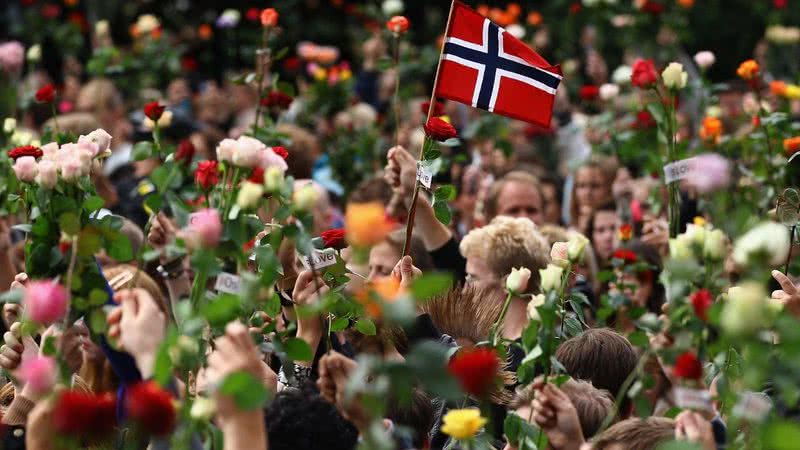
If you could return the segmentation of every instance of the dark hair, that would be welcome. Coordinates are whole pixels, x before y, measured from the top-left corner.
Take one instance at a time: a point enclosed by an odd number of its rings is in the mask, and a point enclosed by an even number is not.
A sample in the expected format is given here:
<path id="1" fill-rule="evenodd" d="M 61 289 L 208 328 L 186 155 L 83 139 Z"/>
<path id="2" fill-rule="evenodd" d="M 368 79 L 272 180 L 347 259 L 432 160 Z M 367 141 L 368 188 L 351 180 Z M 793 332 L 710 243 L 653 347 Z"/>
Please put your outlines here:
<path id="1" fill-rule="evenodd" d="M 612 212 L 616 214 L 618 213 L 616 204 L 612 201 L 603 204 L 593 210 L 590 216 L 590 218 L 587 224 L 587 229 L 583 231 L 585 236 L 591 241 L 593 240 L 593 236 L 595 225 L 596 217 L 598 213 L 603 212 Z"/>
<path id="2" fill-rule="evenodd" d="M 357 446 L 358 431 L 352 424 L 341 416 L 334 405 L 324 400 L 312 386 L 308 385 L 301 389 L 288 389 L 278 393 L 265 412 L 265 419 L 270 450 L 316 450 L 323 447 L 327 450 L 352 450 Z"/>
<path id="3" fill-rule="evenodd" d="M 394 425 L 401 427 L 406 427 L 410 429 L 412 433 L 411 440 L 415 448 L 420 449 L 427 447 L 429 433 L 434 424 L 434 414 L 432 401 L 428 395 L 419 389 L 413 389 L 411 396 L 408 402 L 404 404 L 395 400 L 389 402 L 387 406 L 386 416 L 393 421 Z"/>
<path id="4" fill-rule="evenodd" d="M 652 283 L 652 289 L 646 305 L 648 311 L 658 315 L 662 313 L 661 309 L 665 301 L 665 289 L 659 280 L 663 265 L 662 259 L 657 249 L 651 245 L 638 240 L 631 240 L 625 247 L 636 254 L 638 261 L 645 263 L 651 267 L 648 271 L 640 273 L 639 279 L 644 282 Z"/>
<path id="5" fill-rule="evenodd" d="M 393 194 L 392 187 L 381 177 L 376 176 L 362 181 L 350 194 L 348 198 L 348 202 L 355 203 L 360 203 L 379 202 L 383 205 L 387 205 L 390 201 Z"/>

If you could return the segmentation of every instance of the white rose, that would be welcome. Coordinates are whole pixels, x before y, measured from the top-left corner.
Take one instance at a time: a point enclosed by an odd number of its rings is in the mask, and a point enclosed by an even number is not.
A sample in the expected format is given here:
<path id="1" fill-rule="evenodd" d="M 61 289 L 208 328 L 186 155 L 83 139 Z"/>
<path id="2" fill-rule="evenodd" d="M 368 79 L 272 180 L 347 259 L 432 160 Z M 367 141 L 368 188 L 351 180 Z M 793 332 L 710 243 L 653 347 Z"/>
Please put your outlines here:
<path id="1" fill-rule="evenodd" d="M 675 62 L 671 62 L 664 70 L 662 73 L 662 78 L 665 85 L 668 89 L 678 90 L 682 89 L 686 86 L 688 79 L 688 74 L 683 70 L 683 66 L 679 63 Z"/>
<path id="2" fill-rule="evenodd" d="M 26 55 L 27 60 L 31 62 L 38 62 L 41 58 L 41 47 L 39 44 L 35 44 L 28 49 Z"/>
<path id="3" fill-rule="evenodd" d="M 615 98 L 619 95 L 620 89 L 618 85 L 611 83 L 606 83 L 600 86 L 599 92 L 600 98 L 605 101 L 611 100 Z"/>
<path id="4" fill-rule="evenodd" d="M 735 335 L 746 335 L 751 334 L 768 325 L 767 294 L 763 286 L 755 282 L 747 282 L 739 286 L 731 287 L 728 291 L 726 300 L 720 318 L 721 327 L 728 333 Z"/>
<path id="5" fill-rule="evenodd" d="M 698 67 L 703 70 L 707 69 L 713 65 L 716 61 L 714 53 L 710 51 L 701 51 L 694 55 L 694 60 Z"/>
<path id="6" fill-rule="evenodd" d="M 320 195 L 313 185 L 309 184 L 304 186 L 295 192 L 293 196 L 293 202 L 296 208 L 305 211 L 309 211 L 314 208 Z"/>
<path id="7" fill-rule="evenodd" d="M 109 22 L 104 19 L 98 21 L 95 25 L 94 32 L 96 36 L 100 37 L 108 35 L 110 29 Z"/>
<path id="8" fill-rule="evenodd" d="M 253 168 L 259 166 L 261 163 L 261 152 L 267 147 L 262 142 L 254 138 L 246 136 L 243 136 L 236 140 L 237 144 L 236 149 L 233 155 L 233 164 L 242 167 Z"/>
<path id="9" fill-rule="evenodd" d="M 722 230 L 714 229 L 707 233 L 703 248 L 703 255 L 710 260 L 715 261 L 720 261 L 725 257 L 726 247 L 726 237 Z"/>
<path id="10" fill-rule="evenodd" d="M 550 264 L 544 269 L 539 269 L 541 281 L 541 290 L 545 292 L 559 289 L 561 284 L 561 277 L 564 269 L 554 264 Z"/>
<path id="11" fill-rule="evenodd" d="M 705 241 L 706 231 L 705 227 L 693 224 L 688 224 L 685 233 L 678 237 L 678 239 L 687 239 L 691 244 L 695 244 L 701 247 L 703 246 Z"/>
<path id="12" fill-rule="evenodd" d="M 587 244 L 590 243 L 588 239 L 582 235 L 578 234 L 573 234 L 570 238 L 568 242 L 568 248 L 567 246 L 569 260 L 574 263 L 578 264 L 582 262 Z"/>
<path id="13" fill-rule="evenodd" d="M 85 136 L 81 135 L 78 140 L 78 144 L 79 143 L 87 142 L 96 144 L 98 147 L 98 152 L 103 153 L 109 149 L 112 138 L 110 134 L 103 129 L 96 129 Z"/>
<path id="14" fill-rule="evenodd" d="M 707 108 L 704 115 L 712 117 L 719 118 L 722 116 L 722 110 L 720 106 L 716 105 L 712 105 Z"/>
<path id="15" fill-rule="evenodd" d="M 617 67 L 612 74 L 612 80 L 614 84 L 621 85 L 630 84 L 631 81 L 632 69 L 630 66 L 622 65 Z"/>
<path id="16" fill-rule="evenodd" d="M 518 24 L 512 24 L 508 26 L 507 25 L 506 30 L 507 32 L 518 39 L 523 39 L 526 33 L 525 28 Z"/>
<path id="17" fill-rule="evenodd" d="M 138 17 L 136 24 L 136 28 L 138 32 L 146 34 L 151 32 L 160 26 L 160 22 L 154 15 L 150 14 L 145 14 Z"/>
<path id="18" fill-rule="evenodd" d="M 514 268 L 510 274 L 506 277 L 506 289 L 513 294 L 518 294 L 526 291 L 527 289 L 529 280 L 531 276 L 531 272 L 528 268 L 522 267 L 524 268 Z"/>
<path id="19" fill-rule="evenodd" d="M 539 321 L 540 317 L 537 309 L 536 308 L 544 304 L 546 300 L 545 294 L 538 294 L 533 297 L 527 306 L 527 312 L 529 319 L 535 321 Z"/>
<path id="20" fill-rule="evenodd" d="M 669 240 L 669 248 L 670 258 L 678 260 L 684 260 L 691 259 L 693 256 L 691 249 L 688 244 L 687 240 L 683 239 L 679 239 L 675 238 Z"/>
<path id="21" fill-rule="evenodd" d="M 17 123 L 15 118 L 9 117 L 4 119 L 3 126 L 3 131 L 7 134 L 11 134 L 16 128 Z"/>
<path id="22" fill-rule="evenodd" d="M 550 257 L 552 263 L 561 267 L 565 267 L 569 264 L 568 247 L 568 242 L 554 242 L 551 248 Z"/>
<path id="23" fill-rule="evenodd" d="M 233 156 L 236 151 L 238 144 L 236 140 L 230 139 L 223 139 L 218 145 L 216 149 L 217 159 L 222 162 L 233 162 Z"/>
<path id="24" fill-rule="evenodd" d="M 196 396 L 193 402 L 190 411 L 190 415 L 192 419 L 203 422 L 208 421 L 213 417 L 217 410 L 217 405 L 215 400 L 206 397 Z"/>
<path id="25" fill-rule="evenodd" d="M 264 186 L 268 192 L 274 192 L 278 191 L 282 188 L 284 181 L 284 171 L 280 168 L 275 166 L 271 166 L 266 169 L 264 175 Z"/>
<path id="26" fill-rule="evenodd" d="M 242 209 L 249 209 L 257 206 L 264 192 L 264 188 L 261 184 L 245 181 L 240 188 L 236 201 L 238 206 Z"/>
<path id="27" fill-rule="evenodd" d="M 385 16 L 390 17 L 402 13 L 404 9 L 404 5 L 402 0 L 385 0 L 382 4 L 382 10 Z"/>
<path id="28" fill-rule="evenodd" d="M 773 222 L 763 222 L 750 230 L 740 237 L 735 243 L 733 253 L 733 257 L 735 262 L 740 265 L 746 265 L 753 254 L 762 253 L 767 255 L 769 264 L 773 266 L 778 266 L 784 263 L 787 257 L 790 246 L 789 234 L 787 228 L 783 225 Z"/>

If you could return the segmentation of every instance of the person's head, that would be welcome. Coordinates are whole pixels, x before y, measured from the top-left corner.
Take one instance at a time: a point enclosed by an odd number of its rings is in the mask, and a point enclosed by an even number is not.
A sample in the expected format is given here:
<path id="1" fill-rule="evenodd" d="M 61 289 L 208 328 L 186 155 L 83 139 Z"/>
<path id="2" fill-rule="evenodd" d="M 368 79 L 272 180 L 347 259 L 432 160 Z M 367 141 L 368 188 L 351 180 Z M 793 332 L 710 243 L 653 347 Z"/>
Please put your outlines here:
<path id="1" fill-rule="evenodd" d="M 104 129 L 110 130 L 114 129 L 115 122 L 125 116 L 125 108 L 122 96 L 112 81 L 104 78 L 99 79 L 94 79 L 85 84 L 78 95 L 76 107 L 77 111 L 93 113 Z"/>
<path id="2" fill-rule="evenodd" d="M 574 183 L 572 203 L 573 219 L 585 209 L 593 209 L 612 199 L 612 185 L 616 172 L 616 166 L 606 159 L 597 157 L 590 159 L 587 163 L 577 169 L 574 176 Z"/>
<path id="3" fill-rule="evenodd" d="M 135 266 L 128 264 L 120 264 L 111 266 L 104 266 L 102 270 L 105 277 L 114 292 L 118 292 L 124 289 L 142 288 L 153 297 L 160 311 L 170 317 L 169 308 L 166 297 L 155 280 L 143 271 L 137 271 Z"/>
<path id="4" fill-rule="evenodd" d="M 288 124 L 284 124 L 277 125 L 277 131 L 284 134 L 288 135 L 291 142 L 287 147 L 288 155 L 286 161 L 288 166 L 287 175 L 291 175 L 297 179 L 307 179 L 312 177 L 312 168 L 317 158 L 321 153 L 319 140 L 310 131 L 296 125 Z"/>
<path id="5" fill-rule="evenodd" d="M 611 286 L 619 290 L 630 300 L 633 307 L 646 308 L 650 313 L 661 314 L 661 307 L 665 300 L 664 288 L 659 279 L 662 268 L 662 259 L 656 248 L 638 240 L 632 240 L 622 249 L 618 250 L 623 257 L 624 265 L 615 269 L 622 286 Z"/>
<path id="6" fill-rule="evenodd" d="M 671 441 L 675 435 L 675 422 L 671 419 L 653 416 L 645 419 L 633 418 L 619 422 L 599 434 L 591 443 L 591 450 L 655 450 L 663 443 Z"/>
<path id="7" fill-rule="evenodd" d="M 425 449 L 429 447 L 429 443 L 428 434 L 434 424 L 434 414 L 433 405 L 429 396 L 424 392 L 418 389 L 413 389 L 409 403 L 403 404 L 397 401 L 390 401 L 387 408 L 386 416 L 396 426 L 409 428 L 412 433 L 411 440 L 415 449 Z"/>
<path id="8" fill-rule="evenodd" d="M 356 447 L 358 439 L 358 432 L 356 428 L 339 414 L 335 406 L 325 400 L 310 387 L 301 390 L 293 389 L 286 389 L 277 394 L 273 401 L 266 410 L 264 415 L 266 424 L 268 441 L 270 450 L 316 450 L 324 443 L 323 447 L 327 450 L 352 450 Z"/>
<path id="9" fill-rule="evenodd" d="M 455 287 L 443 294 L 435 297 L 426 302 L 421 306 L 422 310 L 430 316 L 432 322 L 440 332 L 453 337 L 460 346 L 465 347 L 473 346 L 482 341 L 486 340 L 492 327 L 500 314 L 505 296 L 501 290 L 483 290 L 470 285 L 463 287 Z"/>
<path id="10" fill-rule="evenodd" d="M 608 391 L 614 396 L 618 395 L 626 380 L 635 369 L 637 362 L 636 352 L 628 340 L 620 334 L 610 329 L 604 328 L 592 328 L 586 330 L 582 333 L 565 341 L 556 351 L 556 358 L 565 368 L 567 372 L 572 378 L 590 381 L 594 387 Z"/>
<path id="11" fill-rule="evenodd" d="M 529 219 L 536 224 L 542 224 L 545 204 L 539 181 L 536 177 L 526 172 L 518 171 L 512 171 L 493 183 L 489 188 L 484 204 L 484 214 L 487 221 L 491 221 L 498 216 L 504 216 Z"/>
<path id="12" fill-rule="evenodd" d="M 593 210 L 589 223 L 588 222 L 587 236 L 590 240 L 596 256 L 601 266 L 606 265 L 618 244 L 618 230 L 620 226 L 620 220 L 615 203 L 606 203 Z"/>
<path id="13" fill-rule="evenodd" d="M 545 239 L 541 236 L 533 222 L 525 218 L 517 218 L 498 216 L 489 224 L 483 227 L 474 229 L 464 237 L 460 244 L 460 251 L 466 259 L 467 283 L 483 289 L 502 289 L 504 279 L 515 268 L 527 268 L 532 272 L 528 287 L 528 293 L 538 292 L 539 284 L 539 269 L 545 268 L 550 261 L 549 248 Z"/>
<path id="14" fill-rule="evenodd" d="M 392 271 L 402 256 L 405 237 L 405 230 L 398 230 L 389 234 L 383 241 L 371 248 L 369 255 L 369 274 L 368 278 L 371 280 L 377 277 L 383 277 L 391 275 Z M 414 265 L 424 272 L 428 271 L 434 268 L 433 263 L 429 254 L 426 250 L 422 241 L 416 237 L 412 237 L 410 252 Z"/>
<path id="15" fill-rule="evenodd" d="M 334 213 L 327 190 L 317 183 L 309 179 L 296 179 L 294 185 L 294 189 L 296 196 L 301 190 L 310 188 L 316 190 L 316 201 L 311 212 L 313 216 L 314 224 L 314 234 L 319 235 L 323 232 L 332 228 Z"/>
<path id="16" fill-rule="evenodd" d="M 561 221 L 561 187 L 560 180 L 553 176 L 548 175 L 540 178 L 540 185 L 543 198 L 543 208 L 542 221 L 547 224 L 559 224 Z"/>
<path id="17" fill-rule="evenodd" d="M 378 202 L 385 206 L 389 204 L 393 194 L 391 186 L 381 176 L 374 176 L 363 181 L 352 191 L 348 197 L 348 202 L 355 203 L 367 203 Z"/>

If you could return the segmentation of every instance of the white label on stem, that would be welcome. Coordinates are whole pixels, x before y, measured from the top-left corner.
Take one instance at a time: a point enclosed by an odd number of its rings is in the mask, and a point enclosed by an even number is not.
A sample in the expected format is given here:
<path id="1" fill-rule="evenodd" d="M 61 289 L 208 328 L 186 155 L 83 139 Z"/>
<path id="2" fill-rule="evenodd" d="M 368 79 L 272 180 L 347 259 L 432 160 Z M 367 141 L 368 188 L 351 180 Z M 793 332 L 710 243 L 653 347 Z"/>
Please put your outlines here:
<path id="1" fill-rule="evenodd" d="M 759 392 L 744 392 L 740 394 L 739 399 L 733 410 L 733 415 L 740 418 L 755 422 L 763 420 L 770 411 L 772 404 L 768 396 Z"/>
<path id="2" fill-rule="evenodd" d="M 665 180 L 665 184 L 667 184 L 687 178 L 695 169 L 694 158 L 689 158 L 682 160 L 673 162 L 664 166 Z"/>
<path id="3" fill-rule="evenodd" d="M 215 290 L 218 292 L 222 292 L 236 295 L 240 293 L 240 286 L 241 282 L 240 277 L 229 273 L 222 272 L 217 276 L 215 286 Z"/>
<path id="4" fill-rule="evenodd" d="M 417 179 L 425 188 L 430 189 L 432 184 L 433 174 L 430 168 L 426 166 L 421 162 L 417 162 Z"/>
<path id="5" fill-rule="evenodd" d="M 712 411 L 711 396 L 707 389 L 695 389 L 680 387 L 675 387 L 673 390 L 674 395 L 677 406 L 683 408 L 704 411 Z"/>
<path id="6" fill-rule="evenodd" d="M 313 249 L 311 255 L 301 255 L 301 261 L 307 270 L 315 270 L 333 265 L 337 263 L 337 260 L 335 251 L 331 249 L 323 250 Z"/>

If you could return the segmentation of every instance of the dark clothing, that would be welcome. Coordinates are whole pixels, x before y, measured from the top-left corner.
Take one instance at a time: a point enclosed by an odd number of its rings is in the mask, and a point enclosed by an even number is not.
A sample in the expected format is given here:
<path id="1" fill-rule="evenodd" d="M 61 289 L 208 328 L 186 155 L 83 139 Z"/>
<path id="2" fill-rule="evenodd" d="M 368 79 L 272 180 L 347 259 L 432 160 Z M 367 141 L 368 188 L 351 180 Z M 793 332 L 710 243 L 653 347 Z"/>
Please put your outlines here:
<path id="1" fill-rule="evenodd" d="M 435 266 L 438 270 L 452 273 L 454 284 L 463 283 L 466 279 L 466 260 L 461 254 L 459 250 L 459 245 L 453 236 L 451 239 L 438 249 L 429 252 Z"/>

